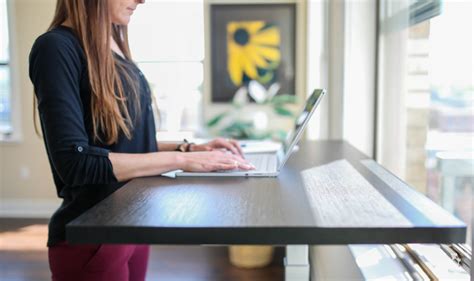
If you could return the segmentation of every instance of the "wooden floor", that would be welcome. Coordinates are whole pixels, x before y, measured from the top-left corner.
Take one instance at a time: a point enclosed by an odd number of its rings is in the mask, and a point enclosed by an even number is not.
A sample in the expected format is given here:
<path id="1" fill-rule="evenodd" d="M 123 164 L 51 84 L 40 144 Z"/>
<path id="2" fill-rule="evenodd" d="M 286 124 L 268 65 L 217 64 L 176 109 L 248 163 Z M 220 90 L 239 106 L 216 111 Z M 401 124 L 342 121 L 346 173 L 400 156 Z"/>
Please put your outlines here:
<path id="1" fill-rule="evenodd" d="M 222 280 L 231 281 L 235 280 L 264 281 L 269 280 L 273 281 L 284 280 L 284 271 L 283 264 L 284 248 L 277 246 L 273 262 L 267 267 L 261 269 L 249 270 L 236 268 L 229 263 L 227 247 L 216 246 L 212 247 L 196 246 L 152 246 L 152 250 L 149 265 L 147 280 L 182 281 L 207 281 Z M 35 219 L 0 219 L 0 281 L 37 281 L 50 280 L 50 274 L 47 259 L 46 237 L 47 233 L 47 220 Z"/>

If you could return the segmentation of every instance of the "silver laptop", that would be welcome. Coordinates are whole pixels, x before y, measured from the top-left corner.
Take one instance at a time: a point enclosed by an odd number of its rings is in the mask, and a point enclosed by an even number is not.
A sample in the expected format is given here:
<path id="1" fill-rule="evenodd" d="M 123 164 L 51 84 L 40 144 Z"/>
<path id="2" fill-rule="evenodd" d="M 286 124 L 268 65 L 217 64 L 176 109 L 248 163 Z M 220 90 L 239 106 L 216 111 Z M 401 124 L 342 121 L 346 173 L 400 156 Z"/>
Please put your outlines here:
<path id="1" fill-rule="evenodd" d="M 324 89 L 316 89 L 308 99 L 301 113 L 295 121 L 295 126 L 288 132 L 286 140 L 282 143 L 281 147 L 278 151 L 270 153 L 261 153 L 245 154 L 245 159 L 254 165 L 257 169 L 248 171 L 240 170 L 231 170 L 208 172 L 176 172 L 175 176 L 180 177 L 204 177 L 202 176 L 210 177 L 226 176 L 237 177 L 275 177 L 279 175 L 280 171 L 290 156 L 294 148 L 301 137 L 303 132 L 320 101 L 326 92 Z"/>

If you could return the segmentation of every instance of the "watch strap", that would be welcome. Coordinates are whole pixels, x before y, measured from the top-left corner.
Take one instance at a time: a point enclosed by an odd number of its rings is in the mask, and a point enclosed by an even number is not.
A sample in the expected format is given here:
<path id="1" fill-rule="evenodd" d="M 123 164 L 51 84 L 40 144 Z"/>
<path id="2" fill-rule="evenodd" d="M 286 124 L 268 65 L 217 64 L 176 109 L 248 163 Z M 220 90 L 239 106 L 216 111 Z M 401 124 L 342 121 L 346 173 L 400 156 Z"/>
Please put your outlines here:
<path id="1" fill-rule="evenodd" d="M 191 145 L 195 145 L 193 144 L 195 143 L 189 142 L 185 139 L 184 138 L 183 143 L 178 144 L 175 150 L 175 151 L 184 152 L 190 152 L 191 150 Z"/>

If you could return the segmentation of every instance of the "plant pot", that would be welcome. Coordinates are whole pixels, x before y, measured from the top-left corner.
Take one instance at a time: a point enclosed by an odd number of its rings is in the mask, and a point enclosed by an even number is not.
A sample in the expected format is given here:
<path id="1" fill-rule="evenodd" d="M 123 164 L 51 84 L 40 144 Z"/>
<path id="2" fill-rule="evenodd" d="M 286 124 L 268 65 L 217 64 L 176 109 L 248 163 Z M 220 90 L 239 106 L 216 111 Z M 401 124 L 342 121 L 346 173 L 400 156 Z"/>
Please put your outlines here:
<path id="1" fill-rule="evenodd" d="M 229 246 L 229 256 L 231 264 L 237 267 L 242 268 L 259 268 L 264 267 L 271 263 L 273 258 L 274 246 L 248 246 Z"/>

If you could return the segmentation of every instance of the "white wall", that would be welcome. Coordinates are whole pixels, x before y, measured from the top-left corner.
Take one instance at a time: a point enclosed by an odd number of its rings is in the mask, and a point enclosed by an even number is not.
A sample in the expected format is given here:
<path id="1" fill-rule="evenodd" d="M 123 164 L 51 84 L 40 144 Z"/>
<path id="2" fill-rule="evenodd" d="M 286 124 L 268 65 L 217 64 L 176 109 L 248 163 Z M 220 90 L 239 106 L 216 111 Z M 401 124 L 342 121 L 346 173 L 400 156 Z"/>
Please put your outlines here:
<path id="1" fill-rule="evenodd" d="M 55 189 L 42 139 L 35 135 L 33 124 L 33 88 L 28 76 L 28 56 L 32 45 L 35 39 L 46 30 L 53 16 L 56 0 L 9 0 L 10 10 L 11 31 L 13 55 L 11 64 L 13 79 L 19 82 L 13 84 L 12 94 L 18 101 L 21 125 L 18 129 L 22 136 L 20 141 L 8 143 L 0 143 L 0 216 L 46 216 L 60 203 L 55 194 Z"/>

